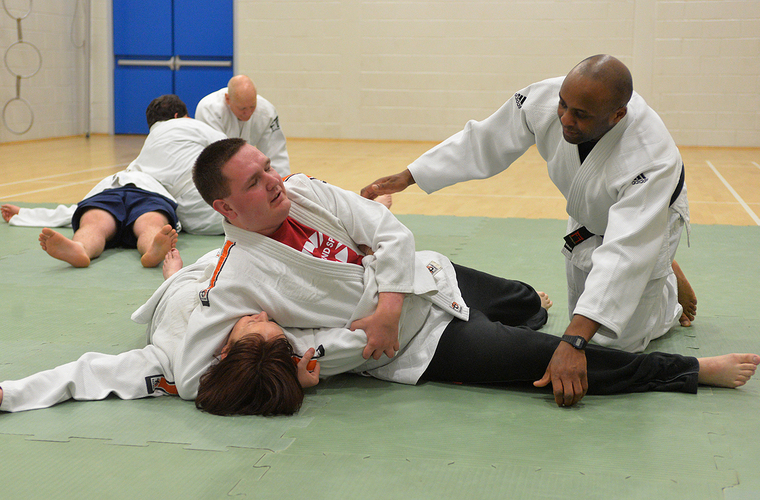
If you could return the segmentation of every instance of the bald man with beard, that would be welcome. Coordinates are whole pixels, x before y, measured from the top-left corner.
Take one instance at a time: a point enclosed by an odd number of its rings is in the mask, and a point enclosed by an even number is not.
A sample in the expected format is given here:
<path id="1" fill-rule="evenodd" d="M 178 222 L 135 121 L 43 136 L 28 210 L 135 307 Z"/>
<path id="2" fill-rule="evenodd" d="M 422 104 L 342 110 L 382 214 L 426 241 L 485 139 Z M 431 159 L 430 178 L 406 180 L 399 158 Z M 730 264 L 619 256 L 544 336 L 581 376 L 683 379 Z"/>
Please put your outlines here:
<path id="1" fill-rule="evenodd" d="M 278 114 L 275 108 L 270 102 L 259 95 L 253 82 L 247 75 L 238 75 L 229 80 L 228 86 L 204 97 L 196 107 L 195 118 L 222 132 L 229 138 L 242 138 L 269 157 L 273 168 L 283 177 L 290 175 L 289 159 L 286 147 L 286 139 L 280 127 Z"/>
<path id="2" fill-rule="evenodd" d="M 368 198 L 400 191 L 415 183 L 428 193 L 459 182 L 490 177 L 503 171 L 534 145 L 547 164 L 550 178 L 566 198 L 569 218 L 563 250 L 566 260 L 570 323 L 544 375 L 535 385 L 542 386 L 552 383 L 557 404 L 570 406 L 580 400 L 587 390 L 585 347 L 588 341 L 632 352 L 643 351 L 650 342 L 677 325 L 689 326 L 696 313 L 696 296 L 674 258 L 684 226 L 689 231 L 689 214 L 682 158 L 662 120 L 633 89 L 631 73 L 621 61 L 609 55 L 596 55 L 583 60 L 564 77 L 548 79 L 521 89 L 495 113 L 481 122 L 469 121 L 464 129 L 421 156 L 400 173 L 379 179 L 361 191 Z"/>

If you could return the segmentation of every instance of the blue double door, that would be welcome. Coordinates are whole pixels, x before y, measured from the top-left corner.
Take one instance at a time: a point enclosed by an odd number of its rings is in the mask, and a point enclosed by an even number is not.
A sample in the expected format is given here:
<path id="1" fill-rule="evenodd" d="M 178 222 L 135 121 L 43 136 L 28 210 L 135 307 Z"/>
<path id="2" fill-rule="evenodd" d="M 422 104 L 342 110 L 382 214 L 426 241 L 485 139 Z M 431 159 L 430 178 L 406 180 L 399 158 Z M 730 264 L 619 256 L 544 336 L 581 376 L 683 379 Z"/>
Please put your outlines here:
<path id="1" fill-rule="evenodd" d="M 226 86 L 233 73 L 233 0 L 113 0 L 114 94 L 115 134 L 148 134 L 148 128 L 145 116 L 146 107 L 154 98 L 164 94 L 176 94 L 186 103 L 191 118 L 200 99 L 209 93 Z"/>

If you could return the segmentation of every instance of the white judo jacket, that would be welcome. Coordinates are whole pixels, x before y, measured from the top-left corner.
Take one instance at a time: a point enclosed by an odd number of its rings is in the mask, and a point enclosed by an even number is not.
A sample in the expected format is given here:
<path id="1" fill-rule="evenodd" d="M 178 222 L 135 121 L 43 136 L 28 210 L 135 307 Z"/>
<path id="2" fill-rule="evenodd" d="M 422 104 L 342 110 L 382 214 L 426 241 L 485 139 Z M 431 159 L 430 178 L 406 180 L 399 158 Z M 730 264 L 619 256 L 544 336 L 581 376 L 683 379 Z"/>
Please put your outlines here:
<path id="1" fill-rule="evenodd" d="M 642 350 L 650 339 L 664 333 L 681 314 L 676 300 L 666 299 L 667 304 L 650 304 L 659 320 L 653 324 L 640 318 L 650 313 L 638 308 L 644 294 L 663 296 L 662 284 L 672 273 L 672 262 L 684 223 L 688 227 L 688 205 L 685 186 L 676 201 L 670 206 L 670 200 L 679 182 L 682 166 L 680 153 L 661 119 L 637 93 L 633 94 L 625 117 L 604 135 L 581 165 L 577 146 L 564 140 L 557 112 L 559 90 L 564 79 L 560 77 L 533 84 L 518 92 L 491 116 L 480 122 L 469 121 L 463 130 L 427 152 L 408 167 L 416 182 L 427 193 L 463 181 L 491 177 L 506 169 L 534 144 L 547 164 L 550 178 L 567 200 L 568 234 L 583 226 L 596 235 L 566 253 L 569 282 L 570 315 L 581 314 L 604 325 L 598 332 L 616 341 L 625 336 L 641 337 L 637 340 L 617 345 L 628 350 Z"/>
<path id="2" fill-rule="evenodd" d="M 250 119 L 244 122 L 237 119 L 225 102 L 226 87 L 204 97 L 197 106 L 195 113 L 195 118 L 224 133 L 229 138 L 242 138 L 265 154 L 271 160 L 271 165 L 283 178 L 290 174 L 289 157 L 287 152 L 285 136 L 280 127 L 278 114 L 273 104 L 258 94 L 256 108 Z"/>
<path id="3" fill-rule="evenodd" d="M 191 401 L 197 394 L 199 380 L 215 360 L 238 318 L 264 310 L 283 327 L 297 355 L 311 347 L 324 346 L 325 354 L 320 360 L 322 377 L 349 371 L 362 372 L 382 379 L 415 384 L 428 365 L 443 331 L 454 316 L 467 321 L 469 311 L 458 288 L 453 267 L 447 258 L 434 252 L 414 252 L 414 237 L 384 206 L 303 175 L 294 175 L 285 182 L 288 197 L 292 200 L 290 216 L 358 250 L 359 243 L 371 247 L 375 253 L 364 257 L 362 265 L 325 261 L 298 251 L 272 239 L 225 224 L 227 237 L 223 249 L 210 253 L 170 277 L 132 317 L 135 322 L 147 324 L 149 346 L 117 355 L 87 353 L 74 362 L 17 381 L 0 382 L 4 395 L 1 411 L 18 411 L 47 407 L 70 398 L 85 400 L 102 399 L 112 392 L 125 400 L 173 393 Z M 361 357 L 367 338 L 362 330 L 350 331 L 352 321 L 369 316 L 377 306 L 378 293 L 388 291 L 406 293 L 399 329 L 400 351 L 393 357 L 367 361 Z"/>
<path id="4" fill-rule="evenodd" d="M 206 203 L 198 192 L 192 180 L 192 169 L 195 161 L 205 147 L 212 143 L 227 138 L 224 134 L 199 121 L 184 117 L 158 122 L 153 125 L 142 149 L 139 155 L 126 170 L 143 172 L 158 180 L 178 202 L 177 215 L 182 225 L 183 230 L 193 234 L 216 235 L 222 234 L 222 216 Z"/>

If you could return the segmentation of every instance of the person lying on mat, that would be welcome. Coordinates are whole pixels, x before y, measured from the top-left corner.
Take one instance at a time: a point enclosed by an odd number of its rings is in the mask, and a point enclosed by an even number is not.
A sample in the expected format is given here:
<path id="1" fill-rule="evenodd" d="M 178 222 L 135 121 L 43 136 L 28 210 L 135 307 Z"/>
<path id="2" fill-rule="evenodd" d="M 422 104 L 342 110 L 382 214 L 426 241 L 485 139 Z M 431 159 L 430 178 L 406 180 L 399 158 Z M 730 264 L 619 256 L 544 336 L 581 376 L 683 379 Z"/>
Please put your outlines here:
<path id="1" fill-rule="evenodd" d="M 89 261 L 88 254 L 97 253 L 97 245 L 103 246 L 101 240 L 94 246 L 85 239 L 85 250 L 74 247 L 62 251 L 57 247 L 66 245 L 60 234 L 48 228 L 74 225 L 75 232 L 81 216 L 83 225 L 87 220 L 89 211 L 95 208 L 111 219 L 104 228 L 98 228 L 98 240 L 106 239 L 108 246 L 119 243 L 118 238 L 123 235 L 128 241 L 132 234 L 132 223 L 147 208 L 167 216 L 172 227 L 192 234 L 217 235 L 222 234 L 221 217 L 202 200 L 192 182 L 191 170 L 196 158 L 207 145 L 226 137 L 223 133 L 197 120 L 189 118 L 185 103 L 176 95 L 168 94 L 154 98 L 146 107 L 146 118 L 150 131 L 139 154 L 126 169 L 109 176 L 98 183 L 79 204 L 69 206 L 59 205 L 56 209 L 38 208 L 23 208 L 10 204 L 3 204 L 0 208 L 2 218 L 12 226 L 44 227 L 40 240 L 44 249 L 53 256 L 66 261 L 77 267 Z M 164 251 L 153 265 L 157 265 L 163 259 Z M 126 245 L 134 248 L 135 244 L 127 241 Z M 119 234 L 114 237 L 113 224 Z"/>
<path id="2" fill-rule="evenodd" d="M 105 249 L 115 247 L 136 248 L 141 255 L 141 264 L 145 267 L 156 267 L 162 262 L 167 252 L 176 246 L 179 225 L 176 213 L 177 204 L 172 199 L 157 192 L 160 186 L 155 180 L 139 172 L 122 172 L 121 182 L 125 177 L 133 181 L 138 178 L 146 182 L 158 185 L 153 190 L 137 187 L 133 184 L 102 189 L 80 202 L 71 218 L 74 235 L 70 238 L 48 227 L 43 228 L 38 238 L 42 249 L 51 256 L 78 268 L 89 267 L 92 260 L 100 256 Z M 7 204 L 2 206 L 3 218 L 8 221 L 19 212 L 19 207 Z M 111 185 L 111 177 L 97 185 Z"/>
<path id="3" fill-rule="evenodd" d="M 305 398 L 303 389 L 318 385 L 319 378 L 350 371 L 371 374 L 381 379 L 390 378 L 382 369 L 382 363 L 391 360 L 385 356 L 375 369 L 361 356 L 367 341 L 363 331 L 346 328 L 302 329 L 281 328 L 262 312 L 240 318 L 221 343 L 203 342 L 204 349 L 195 349 L 198 356 L 208 349 L 208 356 L 217 359 L 200 379 L 195 400 L 197 408 L 219 415 L 245 414 L 286 415 L 297 412 Z M 112 393 L 125 399 L 176 394 L 191 400 L 193 395 L 179 393 L 171 372 L 187 360 L 182 336 L 196 291 L 206 282 L 202 279 L 214 266 L 217 252 L 211 252 L 180 272 L 182 262 L 177 249 L 171 249 L 164 263 L 164 273 L 169 279 L 153 311 L 151 345 L 117 355 L 87 353 L 77 361 L 15 381 L 0 382 L 0 411 L 18 411 L 48 407 L 71 398 L 82 400 L 103 399 Z M 495 321 L 482 333 L 467 328 L 466 321 L 452 319 L 457 325 L 447 326 L 430 362 L 418 379 L 469 383 L 530 381 L 541 375 L 541 366 L 531 362 L 537 357 L 549 358 L 561 339 L 522 327 L 517 335 L 505 334 L 505 326 Z M 733 388 L 745 384 L 754 373 L 760 357 L 752 354 L 733 354 L 697 359 L 662 353 L 633 354 L 597 346 L 589 346 L 589 394 L 606 394 L 655 390 L 695 392 L 698 384 Z M 412 369 L 423 361 L 409 349 L 402 349 L 393 359 L 405 362 Z M 545 294 L 541 298 L 541 319 L 551 302 Z M 467 294 L 484 295 L 482 290 L 468 290 Z M 501 279 L 501 285 L 509 287 L 516 283 Z M 489 325 L 488 320 L 480 319 L 480 325 Z M 425 335 L 424 324 L 419 335 Z"/>
<path id="4" fill-rule="evenodd" d="M 69 398 L 99 399 L 113 392 L 124 399 L 175 393 L 212 413 L 293 413 L 300 404 L 299 387 L 314 385 L 316 377 L 351 371 L 412 385 L 422 379 L 447 380 L 464 383 L 530 381 L 542 388 L 551 382 L 541 374 L 561 339 L 533 331 L 547 320 L 541 296 L 527 284 L 498 278 L 454 264 L 436 252 L 415 252 L 413 234 L 383 206 L 304 175 L 289 176 L 285 183 L 271 168 L 266 157 L 243 140 L 228 139 L 208 146 L 195 164 L 194 180 L 205 200 L 225 216 L 226 239 L 222 250 L 174 273 L 133 316 L 136 321 L 147 323 L 152 345 L 116 356 L 89 354 L 74 363 L 16 382 L 0 382 L 4 395 L 0 410 L 17 410 L 48 406 Z M 701 360 L 663 353 L 633 354 L 588 345 L 589 377 L 582 387 L 553 387 L 556 403 L 564 407 L 577 403 L 586 394 L 649 390 L 676 390 L 695 392 L 699 383 L 732 387 L 742 385 L 754 374 L 760 355 L 735 354 Z M 214 382 L 232 368 L 231 380 L 242 380 L 246 358 L 260 349 L 256 344 L 239 355 L 243 347 L 258 342 L 256 322 L 275 332 L 281 328 L 295 354 L 303 356 L 298 365 L 275 363 L 290 376 L 253 371 L 259 382 L 271 381 L 277 390 L 253 390 L 248 382 L 234 397 L 223 397 L 220 406 L 204 397 L 205 386 L 217 400 Z M 286 384 L 296 396 L 285 408 L 278 396 Z M 320 368 L 308 371 L 308 362 L 321 344 Z M 265 321 L 270 317 L 280 324 L 279 328 Z M 166 261 L 173 262 L 176 250 L 171 251 Z M 241 335 L 252 339 L 239 343 Z"/>

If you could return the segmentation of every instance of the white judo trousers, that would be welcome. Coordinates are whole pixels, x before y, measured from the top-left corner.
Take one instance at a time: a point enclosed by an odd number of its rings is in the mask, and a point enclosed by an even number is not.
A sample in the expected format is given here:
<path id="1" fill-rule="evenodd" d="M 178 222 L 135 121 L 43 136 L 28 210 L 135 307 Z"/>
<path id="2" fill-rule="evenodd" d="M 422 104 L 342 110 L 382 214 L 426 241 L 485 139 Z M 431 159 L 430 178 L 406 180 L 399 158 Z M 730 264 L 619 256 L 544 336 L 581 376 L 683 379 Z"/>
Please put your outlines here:
<path id="1" fill-rule="evenodd" d="M 607 347 L 633 352 L 641 352 L 648 346 L 649 342 L 663 336 L 672 328 L 680 325 L 680 317 L 683 311 L 678 301 L 678 287 L 675 274 L 671 273 L 666 276 L 649 280 L 625 329 L 619 334 L 602 325 L 593 339 L 594 342 Z M 576 310 L 578 301 L 584 292 L 589 273 L 573 264 L 572 259 L 566 259 L 565 263 L 568 292 L 568 307 L 570 319 Z M 679 214 L 675 212 L 670 215 L 674 219 L 669 226 L 671 230 L 669 236 L 670 262 L 674 260 L 676 251 L 681 237 L 684 223 Z"/>

